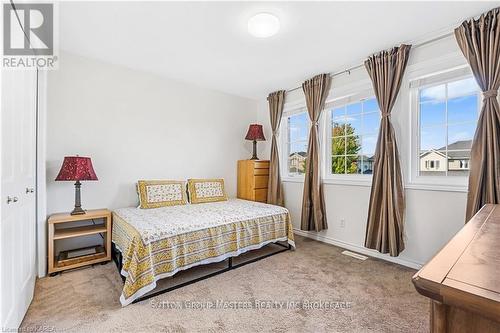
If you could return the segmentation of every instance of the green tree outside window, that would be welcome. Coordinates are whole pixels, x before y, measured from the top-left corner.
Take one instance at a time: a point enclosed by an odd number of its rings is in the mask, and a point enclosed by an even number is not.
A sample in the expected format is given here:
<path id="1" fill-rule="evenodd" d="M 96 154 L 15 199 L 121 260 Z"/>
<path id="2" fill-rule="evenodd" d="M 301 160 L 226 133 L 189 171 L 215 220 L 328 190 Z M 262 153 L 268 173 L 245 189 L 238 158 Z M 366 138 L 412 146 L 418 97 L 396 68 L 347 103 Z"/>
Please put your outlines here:
<path id="1" fill-rule="evenodd" d="M 343 173 L 352 174 L 358 172 L 358 154 L 361 148 L 359 135 L 355 135 L 355 130 L 350 123 L 345 124 L 335 123 L 334 122 L 332 130 L 332 173 L 335 174 L 345 174 Z M 352 156 L 345 156 L 350 155 Z"/>

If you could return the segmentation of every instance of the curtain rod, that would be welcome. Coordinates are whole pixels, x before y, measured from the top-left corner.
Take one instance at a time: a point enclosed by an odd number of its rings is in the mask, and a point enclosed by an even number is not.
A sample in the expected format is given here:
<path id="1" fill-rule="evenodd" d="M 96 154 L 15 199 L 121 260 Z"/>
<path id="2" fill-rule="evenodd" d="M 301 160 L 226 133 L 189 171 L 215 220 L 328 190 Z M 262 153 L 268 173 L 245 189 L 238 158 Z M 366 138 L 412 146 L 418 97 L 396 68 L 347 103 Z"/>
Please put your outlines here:
<path id="1" fill-rule="evenodd" d="M 412 49 L 420 47 L 431 43 L 448 37 L 453 35 L 455 33 L 452 31 L 433 38 L 428 39 L 416 44 L 412 45 Z M 364 63 L 359 64 L 341 71 L 337 72 L 332 72 L 328 75 L 332 78 L 343 74 L 346 73 L 350 74 L 351 71 L 364 67 Z M 286 94 L 302 88 L 302 85 L 297 87 L 286 90 Z"/>

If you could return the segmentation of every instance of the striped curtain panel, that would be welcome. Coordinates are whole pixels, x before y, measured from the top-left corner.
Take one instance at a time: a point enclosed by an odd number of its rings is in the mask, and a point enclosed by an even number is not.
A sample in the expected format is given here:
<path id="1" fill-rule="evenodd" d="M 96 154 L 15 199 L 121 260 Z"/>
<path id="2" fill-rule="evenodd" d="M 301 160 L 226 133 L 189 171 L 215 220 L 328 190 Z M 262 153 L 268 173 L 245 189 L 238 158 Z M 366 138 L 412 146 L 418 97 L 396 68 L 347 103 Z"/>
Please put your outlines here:
<path id="1" fill-rule="evenodd" d="M 324 200 L 323 185 L 321 181 L 320 154 L 319 131 L 319 122 L 326 98 L 328 94 L 331 80 L 329 74 L 320 74 L 306 81 L 301 85 L 305 96 L 307 109 L 311 123 L 309 136 L 304 185 L 301 222 L 301 230 L 309 230 L 320 231 L 327 228 L 327 222 L 325 204 Z"/>
<path id="2" fill-rule="evenodd" d="M 381 52 L 372 56 L 365 61 L 365 66 L 371 79 L 382 117 L 374 158 L 373 174 L 365 241 L 365 247 L 377 250 L 382 253 L 388 253 L 392 256 L 398 256 L 400 252 L 404 250 L 404 213 L 405 203 L 399 155 L 393 127 L 391 123 L 390 116 L 399 91 L 409 55 L 411 45 L 401 45 L 390 50 Z"/>
<path id="3" fill-rule="evenodd" d="M 460 48 L 471 68 L 478 85 L 483 92 L 483 102 L 471 150 L 470 169 L 466 215 L 466 221 L 470 220 L 477 211 L 485 204 L 491 203 L 495 204 L 500 203 L 500 109 L 497 97 L 500 84 L 500 11 L 498 7 L 484 14 L 477 20 L 464 21 L 461 26 L 455 29 L 455 37 Z"/>
<path id="4" fill-rule="evenodd" d="M 280 172 L 279 155 L 277 142 L 280 124 L 282 116 L 285 96 L 285 90 L 270 93 L 267 99 L 269 105 L 270 121 L 272 132 L 271 150 L 270 159 L 269 175 L 268 184 L 267 203 L 282 206 L 284 205 L 283 192 L 281 181 Z"/>

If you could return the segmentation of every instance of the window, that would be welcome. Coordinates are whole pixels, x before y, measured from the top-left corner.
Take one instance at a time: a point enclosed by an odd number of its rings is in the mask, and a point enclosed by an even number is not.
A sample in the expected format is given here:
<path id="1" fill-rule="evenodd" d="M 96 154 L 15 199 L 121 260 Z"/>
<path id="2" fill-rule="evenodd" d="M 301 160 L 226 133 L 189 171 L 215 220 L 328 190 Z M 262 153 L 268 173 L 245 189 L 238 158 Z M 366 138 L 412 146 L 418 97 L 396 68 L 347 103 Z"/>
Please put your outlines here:
<path id="1" fill-rule="evenodd" d="M 467 160 L 460 160 L 460 169 L 464 169 L 467 170 L 469 169 L 469 161 Z"/>
<path id="2" fill-rule="evenodd" d="M 307 112 L 301 112 L 293 115 L 285 116 L 286 127 L 285 146 L 287 165 L 287 174 L 291 177 L 303 175 L 305 172 L 305 167 L 307 156 L 308 137 L 309 127 L 309 118 Z"/>
<path id="3" fill-rule="evenodd" d="M 332 107 L 329 111 L 328 138 L 329 142 L 328 147 L 330 159 L 327 168 L 328 173 L 332 175 L 347 174 L 363 174 L 367 175 L 372 174 L 375 149 L 380 122 L 380 113 L 376 99 L 372 98 L 361 100 L 335 107 Z"/>
<path id="4" fill-rule="evenodd" d="M 476 127 L 481 100 L 480 91 L 473 77 L 469 76 L 437 83 L 429 84 L 419 87 L 417 92 L 418 124 L 419 141 L 418 146 L 418 176 L 459 176 L 466 177 L 468 174 L 471 144 Z"/>

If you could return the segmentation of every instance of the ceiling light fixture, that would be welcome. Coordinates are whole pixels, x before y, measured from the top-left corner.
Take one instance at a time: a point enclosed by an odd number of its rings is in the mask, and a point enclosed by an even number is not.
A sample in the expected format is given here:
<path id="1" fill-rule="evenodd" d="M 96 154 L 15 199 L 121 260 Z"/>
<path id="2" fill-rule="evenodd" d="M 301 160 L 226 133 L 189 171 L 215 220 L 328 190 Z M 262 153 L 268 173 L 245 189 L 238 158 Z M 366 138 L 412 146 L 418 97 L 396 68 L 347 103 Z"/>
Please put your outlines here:
<path id="1" fill-rule="evenodd" d="M 275 16 L 269 13 L 260 13 L 251 17 L 248 21 L 248 32 L 253 36 L 259 38 L 265 38 L 270 37 L 274 35 L 279 31 L 280 27 L 280 23 L 279 19 Z"/>

